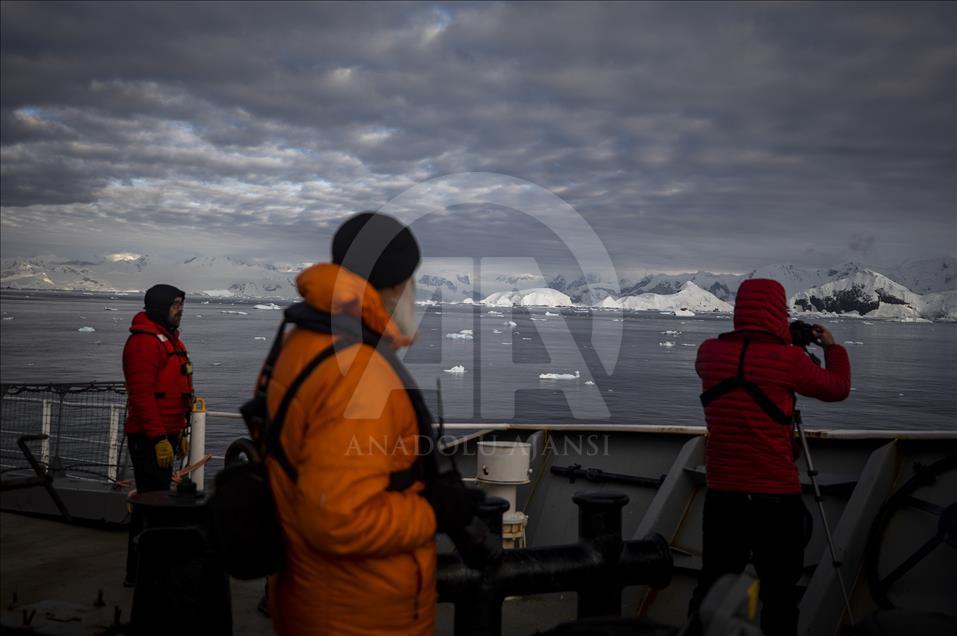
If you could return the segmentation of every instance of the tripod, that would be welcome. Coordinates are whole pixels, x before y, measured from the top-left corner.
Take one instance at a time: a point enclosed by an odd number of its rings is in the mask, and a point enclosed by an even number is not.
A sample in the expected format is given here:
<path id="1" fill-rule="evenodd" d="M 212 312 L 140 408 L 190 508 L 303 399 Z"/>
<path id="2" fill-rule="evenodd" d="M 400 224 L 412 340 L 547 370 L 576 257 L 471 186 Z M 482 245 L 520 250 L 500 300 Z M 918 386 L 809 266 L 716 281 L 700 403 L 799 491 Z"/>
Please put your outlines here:
<path id="1" fill-rule="evenodd" d="M 823 504 L 823 500 L 816 477 L 818 472 L 814 467 L 806 437 L 803 429 L 800 411 L 794 409 L 794 422 L 798 432 L 807 467 L 807 473 L 812 485 L 815 499 L 817 503 L 825 535 L 826 540 L 838 580 L 849 620 L 852 626 L 855 622 L 852 611 L 849 597 L 841 571 L 842 562 L 837 558 L 833 540 Z"/>

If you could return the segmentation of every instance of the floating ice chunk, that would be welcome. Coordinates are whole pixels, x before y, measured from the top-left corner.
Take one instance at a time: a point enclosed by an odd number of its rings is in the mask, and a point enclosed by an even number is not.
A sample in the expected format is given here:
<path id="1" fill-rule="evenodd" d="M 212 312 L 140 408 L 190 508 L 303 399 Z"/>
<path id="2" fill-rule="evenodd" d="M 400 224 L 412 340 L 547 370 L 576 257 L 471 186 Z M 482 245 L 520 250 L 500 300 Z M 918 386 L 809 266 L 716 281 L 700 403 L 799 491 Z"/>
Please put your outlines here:
<path id="1" fill-rule="evenodd" d="M 690 317 L 695 316 L 694 312 L 687 309 L 682 308 L 674 310 L 674 316 L 685 317 Z"/>
<path id="2" fill-rule="evenodd" d="M 675 346 L 675 343 L 672 341 L 662 341 L 664 342 L 660 342 L 657 344 L 661 347 L 670 348 Z"/>
<path id="3" fill-rule="evenodd" d="M 517 323 L 513 321 L 509 320 L 504 322 L 505 325 L 513 328 L 517 326 Z"/>
<path id="4" fill-rule="evenodd" d="M 522 337 L 523 342 L 524 341 L 529 341 L 533 339 L 529 337 L 528 337 Z"/>
<path id="5" fill-rule="evenodd" d="M 862 341 L 845 340 L 843 344 L 851 345 L 855 345 L 860 346 L 864 344 Z"/>
<path id="6" fill-rule="evenodd" d="M 14 318 L 14 316 L 5 316 L 1 319 L 6 321 L 9 320 L 13 320 Z"/>
<path id="7" fill-rule="evenodd" d="M 577 371 L 573 374 L 567 373 L 543 373 L 539 374 L 539 379 L 544 380 L 575 380 L 580 378 L 580 371 L 575 370 Z"/>
<path id="8" fill-rule="evenodd" d="M 495 334 L 499 334 L 504 333 L 501 330 L 497 329 L 493 329 L 493 333 Z"/>
<path id="9" fill-rule="evenodd" d="M 586 380 L 584 384 L 586 385 L 593 386 L 595 385 L 595 382 L 591 380 Z"/>
<path id="10" fill-rule="evenodd" d="M 105 305 L 104 310 L 109 311 L 118 311 L 118 308 L 114 307 L 106 306 Z"/>
<path id="11" fill-rule="evenodd" d="M 473 330 L 469 329 L 463 329 L 458 332 L 465 335 L 473 335 Z"/>
<path id="12" fill-rule="evenodd" d="M 456 333 L 449 333 L 445 334 L 445 339 L 460 340 L 473 340 L 473 334 L 472 330 L 467 329 L 463 329 Z"/>
<path id="13" fill-rule="evenodd" d="M 248 313 L 243 311 L 231 310 L 221 310 L 222 315 L 223 314 L 234 315 L 244 315 L 242 316 L 248 315 Z"/>
<path id="14" fill-rule="evenodd" d="M 224 363 L 216 361 L 218 362 L 213 362 L 212 361 L 211 366 L 217 367 L 222 365 Z"/>
<path id="15" fill-rule="evenodd" d="M 670 335 L 674 336 L 681 335 L 683 332 L 679 330 L 668 330 L 660 332 L 663 335 Z"/>
<path id="16" fill-rule="evenodd" d="M 254 335 L 253 340 L 261 341 L 265 341 L 266 339 L 266 337 L 262 336 L 255 336 Z"/>
<path id="17" fill-rule="evenodd" d="M 509 342 L 503 342 L 501 344 L 506 345 L 510 345 L 513 343 Z"/>
<path id="18" fill-rule="evenodd" d="M 491 310 L 486 314 L 490 316 L 502 317 L 505 315 L 501 312 L 495 311 Z"/>
<path id="19" fill-rule="evenodd" d="M 94 327 L 88 326 L 84 326 L 77 329 L 78 332 L 87 333 L 91 333 L 96 331 Z"/>
<path id="20" fill-rule="evenodd" d="M 560 314 L 547 311 L 545 312 L 545 316 L 559 316 Z"/>
<path id="21" fill-rule="evenodd" d="M 612 321 L 615 322 L 623 322 L 623 319 L 621 318 L 613 318 Z"/>
<path id="22" fill-rule="evenodd" d="M 445 373 L 458 374 L 462 374 L 467 373 L 463 365 L 456 365 L 448 369 L 444 370 Z"/>
<path id="23" fill-rule="evenodd" d="M 539 318 L 531 317 L 530 319 L 533 321 L 539 321 L 543 322 L 548 320 L 544 318 Z"/>
<path id="24" fill-rule="evenodd" d="M 203 318 L 203 315 L 202 314 L 198 314 L 194 316 L 197 318 Z"/>
<path id="25" fill-rule="evenodd" d="M 268 303 L 266 304 L 258 304 L 254 305 L 254 308 L 260 310 L 281 310 L 282 308 L 278 305 L 274 303 Z"/>
<path id="26" fill-rule="evenodd" d="M 681 346 L 688 347 L 696 347 L 697 345 L 693 343 L 682 343 Z"/>

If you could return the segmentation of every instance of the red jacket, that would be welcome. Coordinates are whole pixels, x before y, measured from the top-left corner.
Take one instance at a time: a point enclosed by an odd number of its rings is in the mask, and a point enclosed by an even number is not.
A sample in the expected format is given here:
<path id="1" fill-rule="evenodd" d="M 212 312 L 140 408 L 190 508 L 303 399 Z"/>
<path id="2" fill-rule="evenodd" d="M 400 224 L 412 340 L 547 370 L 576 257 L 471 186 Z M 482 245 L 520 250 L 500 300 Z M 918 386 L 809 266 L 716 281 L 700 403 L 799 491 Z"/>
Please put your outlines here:
<path id="1" fill-rule="evenodd" d="M 130 329 L 131 333 L 123 350 L 123 368 L 128 397 L 128 405 L 125 429 L 126 433 L 144 433 L 151 438 L 178 433 L 185 427 L 192 403 L 192 369 L 186 348 L 178 336 L 178 331 L 172 332 L 148 318 L 146 312 L 139 312 L 133 319 Z"/>
<path id="2" fill-rule="evenodd" d="M 705 391 L 736 373 L 744 340 L 750 340 L 744 367 L 744 378 L 757 384 L 784 414 L 790 416 L 793 412 L 795 393 L 827 401 L 839 401 L 848 397 L 850 386 L 850 367 L 846 349 L 836 344 L 825 348 L 826 369 L 816 366 L 801 348 L 791 345 L 784 288 L 776 280 L 750 279 L 742 283 L 737 294 L 734 313 L 734 332 L 704 342 L 698 350 L 696 369 Z M 738 388 L 712 401 L 705 409 L 708 432 L 706 451 L 707 485 L 713 490 L 776 494 L 800 493 L 800 483 L 792 452 L 792 427 L 774 421 L 743 388 Z"/>

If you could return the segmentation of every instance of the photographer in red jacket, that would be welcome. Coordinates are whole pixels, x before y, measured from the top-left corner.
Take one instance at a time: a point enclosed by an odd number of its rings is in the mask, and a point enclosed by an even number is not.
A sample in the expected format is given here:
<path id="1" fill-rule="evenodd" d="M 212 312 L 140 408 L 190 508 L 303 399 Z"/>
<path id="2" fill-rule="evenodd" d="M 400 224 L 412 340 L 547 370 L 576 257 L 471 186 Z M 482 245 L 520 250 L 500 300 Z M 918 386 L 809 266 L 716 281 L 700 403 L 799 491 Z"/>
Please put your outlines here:
<path id="1" fill-rule="evenodd" d="M 849 395 L 850 369 L 848 355 L 826 328 L 815 324 L 810 335 L 824 350 L 826 368 L 819 367 L 801 346 L 793 346 L 784 288 L 776 281 L 765 279 L 744 280 L 738 291 L 734 311 L 734 330 L 700 345 L 695 368 L 703 383 L 702 399 L 708 430 L 706 445 L 707 490 L 704 507 L 702 570 L 690 604 L 694 612 L 713 583 L 724 574 L 741 572 L 752 559 L 760 581 L 761 627 L 767 636 L 796 635 L 798 614 L 795 584 L 802 573 L 806 516 L 795 459 L 793 417 L 796 393 L 826 401 L 841 401 Z"/>
<path id="2" fill-rule="evenodd" d="M 150 288 L 145 294 L 145 310 L 134 316 L 123 354 L 123 368 L 128 397 L 127 417 L 125 423 L 129 453 L 132 462 L 137 493 L 168 490 L 171 483 L 174 456 L 182 458 L 188 454 L 188 439 L 186 429 L 193 401 L 192 368 L 185 345 L 180 341 L 178 328 L 182 317 L 185 293 L 171 285 L 159 284 Z M 131 523 L 125 585 L 135 585 L 136 557 L 133 539 L 142 529 L 142 521 L 134 511 Z"/>

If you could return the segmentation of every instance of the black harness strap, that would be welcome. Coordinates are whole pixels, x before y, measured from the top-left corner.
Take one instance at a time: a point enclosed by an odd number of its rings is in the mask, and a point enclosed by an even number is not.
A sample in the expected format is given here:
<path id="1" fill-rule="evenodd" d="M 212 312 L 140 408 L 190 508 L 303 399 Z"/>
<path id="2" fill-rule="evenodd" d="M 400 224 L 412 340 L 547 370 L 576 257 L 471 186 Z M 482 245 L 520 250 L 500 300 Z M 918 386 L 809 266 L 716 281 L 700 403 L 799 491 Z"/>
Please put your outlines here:
<path id="1" fill-rule="evenodd" d="M 293 399 L 300 388 L 305 381 L 319 365 L 331 356 L 338 350 L 345 348 L 336 343 L 324 349 L 319 353 L 301 370 L 285 393 L 276 413 L 266 431 L 265 438 L 266 451 L 274 457 L 293 482 L 298 481 L 298 470 L 293 466 L 286 453 L 279 438 L 286 415 Z M 345 346 L 350 346 L 355 342 L 349 342 Z"/>
<path id="2" fill-rule="evenodd" d="M 332 316 L 314 309 L 303 303 L 297 303 L 286 310 L 284 319 L 265 362 L 257 386 L 257 395 L 265 400 L 265 392 L 281 348 L 286 324 L 291 323 L 303 328 L 335 335 L 339 337 L 334 343 L 319 353 L 301 370 L 287 390 L 264 435 L 266 451 L 274 457 L 293 482 L 298 480 L 298 472 L 289 459 L 280 441 L 282 427 L 293 398 L 303 383 L 320 364 L 339 351 L 360 343 L 373 347 L 387 360 L 400 379 L 409 397 L 416 415 L 419 434 L 432 438 L 431 414 L 420 391 L 389 345 L 379 347 L 382 336 L 368 328 L 358 320 Z M 412 465 L 407 469 L 390 472 L 386 491 L 399 491 L 407 489 L 417 481 L 430 478 L 435 471 L 429 470 L 432 465 L 422 461 L 422 455 L 417 455 Z"/>
<path id="3" fill-rule="evenodd" d="M 703 408 L 707 406 L 720 396 L 740 388 L 744 390 L 761 409 L 774 421 L 784 425 L 791 426 L 794 422 L 794 416 L 786 415 L 767 395 L 760 386 L 744 377 L 744 370 L 746 354 L 750 344 L 750 338 L 744 340 L 740 354 L 737 375 L 725 378 L 709 389 L 701 393 L 700 398 Z"/>

